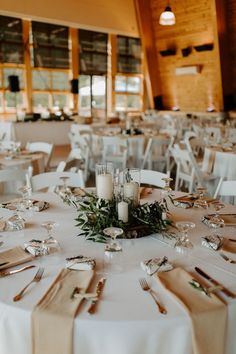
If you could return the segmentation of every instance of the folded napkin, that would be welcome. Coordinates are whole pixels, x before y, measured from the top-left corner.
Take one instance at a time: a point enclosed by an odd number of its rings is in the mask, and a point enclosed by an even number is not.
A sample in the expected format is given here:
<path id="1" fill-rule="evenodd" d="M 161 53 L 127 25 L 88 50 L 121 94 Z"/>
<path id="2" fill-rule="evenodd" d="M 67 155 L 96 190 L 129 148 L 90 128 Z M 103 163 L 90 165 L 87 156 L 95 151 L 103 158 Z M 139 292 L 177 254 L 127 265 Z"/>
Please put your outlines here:
<path id="1" fill-rule="evenodd" d="M 231 226 L 236 226 L 236 214 L 220 214 L 220 218 L 224 220 L 224 225 Z M 210 221 L 214 214 L 207 214 L 202 217 L 202 222 L 204 223 L 208 226 L 210 226 Z"/>
<path id="2" fill-rule="evenodd" d="M 81 255 L 73 257 L 69 258 L 66 258 L 66 268 L 74 270 L 91 270 L 95 269 L 96 263 L 96 262 L 93 258 L 87 257 L 85 257 Z"/>
<path id="3" fill-rule="evenodd" d="M 4 231 L 6 227 L 6 222 L 2 220 L 0 220 L 0 232 Z"/>
<path id="4" fill-rule="evenodd" d="M 196 282 L 191 275 L 181 268 L 176 268 L 168 272 L 164 272 L 154 275 L 158 282 L 167 290 L 171 297 L 179 303 L 184 311 L 190 316 L 192 324 L 192 334 L 193 354 L 225 354 L 225 333 L 227 321 L 227 307 L 216 295 L 212 293 L 208 296 L 197 288 L 193 287 L 190 283 Z"/>
<path id="5" fill-rule="evenodd" d="M 216 251 L 220 249 L 223 245 L 224 241 L 224 238 L 218 235 L 211 235 L 203 237 L 202 238 L 202 246 L 209 248 Z"/>
<path id="6" fill-rule="evenodd" d="M 34 239 L 33 239 L 29 241 L 24 243 L 24 249 L 29 253 L 34 256 L 38 256 L 47 255 L 50 253 L 50 249 L 44 243 L 43 245 L 43 241 Z"/>
<path id="7" fill-rule="evenodd" d="M 172 270 L 173 268 L 172 264 L 171 264 L 168 262 L 168 258 L 164 256 L 165 257 L 158 258 L 154 258 L 147 260 L 142 261 L 141 263 L 141 267 L 148 275 L 152 275 L 157 272 L 164 272 Z"/>
<path id="8" fill-rule="evenodd" d="M 198 200 L 199 198 L 198 196 L 190 194 L 189 196 L 183 196 L 173 199 L 173 202 L 176 207 L 179 207 L 187 209 L 188 208 L 192 208 L 194 206 L 194 202 Z M 213 199 L 209 197 L 204 197 L 203 200 L 206 200 L 208 204 L 209 204 L 215 201 L 217 199 Z"/>
<path id="9" fill-rule="evenodd" d="M 85 293 L 94 275 L 94 271 L 75 271 L 67 269 L 63 269 L 59 274 L 54 282 L 46 293 L 35 307 L 32 314 L 32 331 L 33 343 L 32 354 L 40 354 L 44 353 L 57 354 L 61 353 L 66 354 L 73 354 L 73 322 L 83 298 L 82 296 L 73 296 L 76 287 L 79 289 L 80 293 Z"/>
<path id="10" fill-rule="evenodd" d="M 0 264 L 6 263 L 5 265 L 1 266 L 0 265 L 0 270 L 11 267 L 27 262 L 31 261 L 33 259 L 32 255 L 31 255 L 23 250 L 22 248 L 18 246 L 8 250 L 0 253 Z"/>
<path id="11" fill-rule="evenodd" d="M 33 210 L 39 212 L 45 210 L 49 208 L 49 203 L 45 201 L 31 200 L 32 204 Z M 16 208 L 17 202 L 18 204 L 21 200 L 22 202 L 22 198 L 18 198 L 1 204 L 1 207 L 11 210 L 15 210 Z"/>

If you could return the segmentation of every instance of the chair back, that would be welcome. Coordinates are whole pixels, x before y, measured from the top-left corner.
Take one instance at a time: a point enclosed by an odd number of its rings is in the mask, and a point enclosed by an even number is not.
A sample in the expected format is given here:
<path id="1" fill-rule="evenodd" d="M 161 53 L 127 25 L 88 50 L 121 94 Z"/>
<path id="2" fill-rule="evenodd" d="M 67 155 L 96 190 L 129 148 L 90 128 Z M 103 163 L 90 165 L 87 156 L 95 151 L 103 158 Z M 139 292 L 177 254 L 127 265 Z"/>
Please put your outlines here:
<path id="1" fill-rule="evenodd" d="M 224 181 L 224 179 L 225 178 L 221 177 L 215 192 L 214 197 L 215 198 L 217 198 L 219 196 L 230 196 L 235 197 L 236 195 L 236 180 L 230 180 Z"/>
<path id="2" fill-rule="evenodd" d="M 128 148 L 128 144 L 127 139 L 125 139 L 118 137 L 115 136 L 111 137 L 103 137 L 102 140 L 103 147 L 102 156 L 102 163 L 111 162 L 113 162 L 116 167 L 121 167 L 119 168 L 125 169 L 127 164 Z"/>
<path id="3" fill-rule="evenodd" d="M 46 171 L 49 170 L 51 158 L 52 157 L 53 149 L 54 145 L 49 143 L 43 142 L 31 142 L 33 143 L 28 142 L 26 146 L 26 149 L 32 152 L 41 152 L 45 154 L 45 169 Z"/>
<path id="4" fill-rule="evenodd" d="M 140 182 L 140 184 L 145 184 L 160 188 L 163 188 L 165 185 L 165 181 L 161 180 L 164 178 L 165 178 L 169 177 L 169 173 L 164 173 L 156 171 L 150 170 L 141 169 L 140 172 L 140 181 L 137 180 L 137 175 L 136 173 L 132 173 L 132 168 L 129 172 L 132 179 L 137 182 Z M 123 172 L 121 172 L 121 180 L 123 177 Z"/>
<path id="5" fill-rule="evenodd" d="M 33 191 L 39 191 L 48 188 L 63 185 L 63 180 L 62 182 L 61 177 L 69 177 L 69 179 L 67 182 L 68 187 L 78 187 L 85 188 L 82 171 L 80 169 L 79 171 L 75 173 L 71 172 L 48 172 L 33 176 L 31 179 L 31 186 Z"/>

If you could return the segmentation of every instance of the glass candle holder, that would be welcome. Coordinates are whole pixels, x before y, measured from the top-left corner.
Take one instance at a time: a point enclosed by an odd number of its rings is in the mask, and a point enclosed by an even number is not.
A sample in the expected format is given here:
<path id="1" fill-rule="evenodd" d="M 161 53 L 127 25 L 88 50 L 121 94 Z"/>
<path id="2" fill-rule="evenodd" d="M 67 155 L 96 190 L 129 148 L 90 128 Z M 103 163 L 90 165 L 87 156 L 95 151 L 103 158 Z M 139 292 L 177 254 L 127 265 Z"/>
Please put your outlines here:
<path id="1" fill-rule="evenodd" d="M 98 198 L 107 200 L 111 200 L 113 197 L 113 174 L 114 170 L 113 165 L 112 163 L 107 163 L 105 164 L 96 164 L 96 190 Z"/>
<path id="2" fill-rule="evenodd" d="M 140 169 L 126 169 L 124 172 L 124 176 L 123 191 L 124 199 L 126 199 L 132 202 L 136 207 L 139 203 L 139 197 L 140 177 Z"/>

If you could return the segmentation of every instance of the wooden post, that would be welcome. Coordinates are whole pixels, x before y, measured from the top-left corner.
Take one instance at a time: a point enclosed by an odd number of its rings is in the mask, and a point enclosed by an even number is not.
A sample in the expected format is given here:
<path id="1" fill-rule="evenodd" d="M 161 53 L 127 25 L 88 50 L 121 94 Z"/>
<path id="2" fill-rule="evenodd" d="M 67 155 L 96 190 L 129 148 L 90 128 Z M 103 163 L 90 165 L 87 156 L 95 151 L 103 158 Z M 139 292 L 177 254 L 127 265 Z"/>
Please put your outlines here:
<path id="1" fill-rule="evenodd" d="M 79 54 L 78 35 L 78 30 L 75 28 L 70 28 L 71 48 L 72 69 L 72 73 L 73 79 L 78 79 L 79 73 Z M 73 94 L 73 109 L 74 113 L 77 113 L 78 111 L 78 94 Z"/>
<path id="2" fill-rule="evenodd" d="M 29 39 L 31 22 L 27 20 L 22 20 L 23 32 L 24 53 L 25 72 L 26 74 L 26 86 L 27 106 L 27 111 L 31 114 L 33 110 L 32 93 L 32 72 L 30 54 L 30 46 Z"/>

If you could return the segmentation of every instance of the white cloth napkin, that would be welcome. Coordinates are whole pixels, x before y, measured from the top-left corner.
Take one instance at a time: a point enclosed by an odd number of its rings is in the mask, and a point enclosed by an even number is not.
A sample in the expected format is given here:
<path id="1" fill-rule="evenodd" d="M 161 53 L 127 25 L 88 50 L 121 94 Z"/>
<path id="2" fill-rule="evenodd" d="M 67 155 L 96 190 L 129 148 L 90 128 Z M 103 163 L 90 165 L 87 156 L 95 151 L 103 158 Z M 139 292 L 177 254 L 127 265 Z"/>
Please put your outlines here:
<path id="1" fill-rule="evenodd" d="M 33 256 L 37 256 L 48 255 L 50 250 L 49 251 L 49 247 L 45 247 L 45 246 L 41 240 L 37 240 L 33 239 L 29 241 L 24 243 L 24 247 L 25 251 L 26 251 L 33 255 Z"/>
<path id="2" fill-rule="evenodd" d="M 66 268 L 73 270 L 91 270 L 95 269 L 96 263 L 96 262 L 93 258 L 87 257 L 85 257 L 81 255 L 77 256 L 69 258 L 66 259 Z"/>
<path id="3" fill-rule="evenodd" d="M 209 248 L 216 251 L 221 248 L 224 242 L 224 238 L 220 236 L 216 235 L 211 235 L 203 237 L 202 238 L 202 246 Z"/>
<path id="4" fill-rule="evenodd" d="M 158 258 L 154 258 L 147 260 L 142 261 L 141 263 L 141 267 L 148 275 L 152 275 L 157 272 L 164 272 L 172 270 L 173 268 L 172 264 L 168 262 L 168 259 L 165 255 L 164 257 Z"/>

